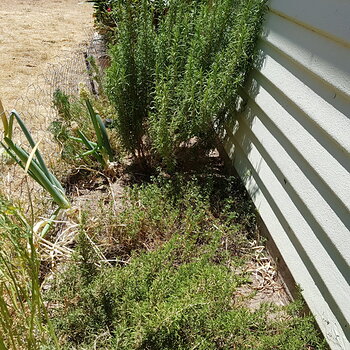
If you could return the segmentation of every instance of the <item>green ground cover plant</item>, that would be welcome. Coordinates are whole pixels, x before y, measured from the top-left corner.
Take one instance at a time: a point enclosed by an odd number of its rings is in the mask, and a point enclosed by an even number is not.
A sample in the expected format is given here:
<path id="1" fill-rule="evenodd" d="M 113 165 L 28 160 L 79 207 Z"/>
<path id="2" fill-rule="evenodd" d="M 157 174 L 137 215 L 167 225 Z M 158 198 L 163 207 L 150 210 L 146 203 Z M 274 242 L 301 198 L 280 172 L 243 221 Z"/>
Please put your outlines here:
<path id="1" fill-rule="evenodd" d="M 64 273 L 57 277 L 46 297 L 56 332 L 65 349 L 163 349 L 299 349 L 326 349 L 325 343 L 319 338 L 311 317 L 300 317 L 301 303 L 297 302 L 285 308 L 281 308 L 271 305 L 263 305 L 256 311 L 249 310 L 235 293 L 238 287 L 249 282 L 249 275 L 243 272 L 242 268 L 249 257 L 249 241 L 254 233 L 254 218 L 249 201 L 242 202 L 242 192 L 237 190 L 237 182 L 230 179 L 212 177 L 201 179 L 180 177 L 171 179 L 158 178 L 148 185 L 135 186 L 130 189 L 126 207 L 118 219 L 118 226 L 124 230 L 111 232 L 116 242 L 123 239 L 123 245 L 132 244 L 136 236 L 140 244 L 129 251 L 118 252 L 114 266 L 99 265 L 100 257 L 87 238 L 87 228 L 82 225 L 75 257 Z M 89 238 L 98 239 L 96 235 Z M 279 315 L 271 318 L 271 314 Z"/>

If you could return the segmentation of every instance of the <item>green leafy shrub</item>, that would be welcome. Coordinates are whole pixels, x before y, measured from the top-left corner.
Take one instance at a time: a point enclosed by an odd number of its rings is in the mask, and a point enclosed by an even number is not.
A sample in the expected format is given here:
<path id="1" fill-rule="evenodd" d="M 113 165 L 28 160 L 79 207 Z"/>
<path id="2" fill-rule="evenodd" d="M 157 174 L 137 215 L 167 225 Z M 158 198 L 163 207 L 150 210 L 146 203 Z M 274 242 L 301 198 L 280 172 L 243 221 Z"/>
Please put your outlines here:
<path id="1" fill-rule="evenodd" d="M 117 8 L 119 15 L 117 38 L 117 43 L 111 50 L 112 63 L 107 73 L 107 90 L 111 102 L 115 105 L 117 113 L 117 128 L 119 132 L 123 146 L 131 153 L 138 153 L 139 155 L 143 153 L 143 143 L 142 138 L 144 134 L 144 123 L 151 105 L 151 96 L 154 84 L 153 79 L 155 59 L 155 30 L 152 20 L 152 12 L 147 5 L 147 0 L 141 0 L 142 4 L 135 7 L 132 1 L 120 2 Z"/>
<path id="2" fill-rule="evenodd" d="M 205 2 L 188 9 L 189 4 L 179 1 L 174 1 L 164 21 L 165 25 L 160 27 L 160 37 L 169 38 L 172 34 L 175 39 L 162 46 L 164 40 L 160 40 L 160 46 L 157 52 L 166 52 L 162 59 L 157 60 L 155 101 L 154 108 L 149 121 L 152 141 L 155 148 L 169 166 L 174 163 L 175 156 L 180 144 L 186 142 L 195 137 L 211 147 L 215 136 L 214 125 L 220 125 L 233 115 L 238 88 L 243 84 L 246 73 L 252 61 L 255 43 L 260 27 L 263 10 L 263 2 L 254 0 L 244 1 L 228 0 Z"/>
<path id="3" fill-rule="evenodd" d="M 141 153 L 146 135 L 151 139 L 152 147 L 170 169 L 176 164 L 176 157 L 181 145 L 195 138 L 210 148 L 215 137 L 214 126 L 220 125 L 233 116 L 238 89 L 242 85 L 254 57 L 255 43 L 261 27 L 265 0 L 222 0 L 212 1 L 206 0 L 190 1 L 172 0 L 166 3 L 158 2 L 153 6 L 146 0 L 135 2 L 118 1 L 118 27 L 116 42 L 111 51 L 112 65 L 107 74 L 107 89 L 112 103 L 116 106 L 118 117 L 118 128 L 125 147 L 133 153 Z M 155 20 L 155 13 L 159 14 Z"/>
<path id="4" fill-rule="evenodd" d="M 87 2 L 92 2 L 94 10 L 95 26 L 97 30 L 109 40 L 113 42 L 113 34 L 116 28 L 117 24 L 115 17 L 114 4 L 117 1 L 111 0 L 87 0 Z"/>

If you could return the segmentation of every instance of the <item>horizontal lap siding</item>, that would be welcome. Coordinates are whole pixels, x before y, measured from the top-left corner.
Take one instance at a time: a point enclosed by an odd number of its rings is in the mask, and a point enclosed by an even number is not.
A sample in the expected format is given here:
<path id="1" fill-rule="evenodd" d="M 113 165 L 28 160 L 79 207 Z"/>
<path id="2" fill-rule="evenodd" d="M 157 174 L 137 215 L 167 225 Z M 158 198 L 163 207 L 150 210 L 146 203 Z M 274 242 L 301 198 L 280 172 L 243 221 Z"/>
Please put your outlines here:
<path id="1" fill-rule="evenodd" d="M 349 215 L 350 197 L 350 120 L 350 0 L 277 0 L 270 2 L 270 10 L 267 16 L 263 35 L 259 43 L 259 59 L 241 95 L 243 101 L 235 125 L 227 126 L 224 141 L 225 148 L 238 172 L 245 182 L 259 212 L 296 281 L 302 288 L 304 297 L 315 316 L 332 349 L 350 349 L 350 268 L 350 219 Z"/>

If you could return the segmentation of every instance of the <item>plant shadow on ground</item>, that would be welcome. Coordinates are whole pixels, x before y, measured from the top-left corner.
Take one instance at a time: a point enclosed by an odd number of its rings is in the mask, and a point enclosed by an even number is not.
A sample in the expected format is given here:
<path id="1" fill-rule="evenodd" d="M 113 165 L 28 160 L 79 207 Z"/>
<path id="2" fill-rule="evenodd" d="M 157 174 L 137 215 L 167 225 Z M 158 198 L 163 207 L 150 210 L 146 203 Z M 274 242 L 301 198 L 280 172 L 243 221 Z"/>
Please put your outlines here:
<path id="1" fill-rule="evenodd" d="M 121 208 L 113 211 L 113 200 L 105 201 L 103 205 L 96 203 L 96 194 L 91 195 L 95 205 L 82 214 L 75 252 L 73 259 L 54 280 L 45 296 L 51 318 L 62 345 L 66 349 L 206 349 L 325 349 L 326 345 L 319 337 L 311 317 L 300 317 L 301 305 L 299 301 L 282 308 L 271 304 L 263 304 L 254 311 L 245 306 L 238 289 L 250 283 L 250 275 L 244 268 L 252 257 L 252 245 L 257 236 L 254 207 L 240 181 L 223 173 L 223 165 L 218 156 L 213 154 L 201 155 L 205 162 L 198 162 L 199 154 L 195 156 L 197 166 L 182 173 L 152 175 L 136 168 L 136 164 L 129 164 L 115 181 L 123 181 L 124 191 Z"/>

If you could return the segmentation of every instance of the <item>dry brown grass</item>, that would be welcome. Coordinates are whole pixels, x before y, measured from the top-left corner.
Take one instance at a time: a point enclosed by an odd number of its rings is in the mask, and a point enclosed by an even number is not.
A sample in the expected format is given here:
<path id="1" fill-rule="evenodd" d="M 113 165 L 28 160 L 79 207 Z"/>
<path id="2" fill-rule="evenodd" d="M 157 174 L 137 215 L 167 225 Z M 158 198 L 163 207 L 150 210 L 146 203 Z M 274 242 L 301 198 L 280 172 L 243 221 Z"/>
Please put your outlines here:
<path id="1" fill-rule="evenodd" d="M 41 140 L 41 150 L 50 167 L 58 156 L 57 146 L 51 142 L 51 138 L 47 130 L 54 113 L 52 109 L 52 93 L 55 85 L 60 84 L 62 79 L 67 79 L 73 74 L 72 80 L 76 80 L 75 75 L 84 74 L 84 63 L 76 53 L 90 38 L 93 27 L 92 5 L 82 0 L 0 0 L 0 97 L 6 111 L 16 108 L 27 125 L 36 141 Z M 0 179 L 0 185 L 4 189 L 4 195 L 12 200 L 21 199 L 28 204 L 28 189 L 22 171 L 16 167 L 10 167 L 0 161 L 1 174 Z M 41 205 L 45 202 L 42 191 L 29 180 L 29 186 L 34 200 L 39 196 Z M 14 136 L 18 143 L 23 141 L 21 135 L 17 127 Z"/>
<path id="2" fill-rule="evenodd" d="M 45 71 L 49 63 L 57 62 L 68 56 L 71 51 L 77 48 L 86 38 L 86 31 L 92 28 L 92 9 L 91 4 L 76 0 L 0 0 L 0 7 L 0 96 L 6 109 L 12 109 L 17 99 L 21 96 L 28 85 L 36 81 L 37 76 Z"/>

